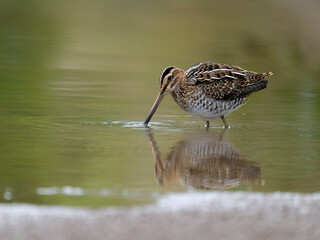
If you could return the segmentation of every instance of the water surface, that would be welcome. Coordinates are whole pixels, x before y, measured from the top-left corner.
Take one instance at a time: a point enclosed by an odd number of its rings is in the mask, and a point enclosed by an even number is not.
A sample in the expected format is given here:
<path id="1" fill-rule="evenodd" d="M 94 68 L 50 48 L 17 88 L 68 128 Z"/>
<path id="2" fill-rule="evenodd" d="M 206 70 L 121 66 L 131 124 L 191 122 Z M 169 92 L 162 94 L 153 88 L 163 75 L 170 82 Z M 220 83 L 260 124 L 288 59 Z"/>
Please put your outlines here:
<path id="1" fill-rule="evenodd" d="M 233 4 L 190 1 L 186 3 L 180 1 L 166 2 L 140 1 L 137 5 L 129 3 L 125 5 L 115 1 L 84 3 L 68 2 L 44 3 L 34 0 L 27 4 L 17 1 L 1 2 L 0 47 L 0 191 L 0 202 L 12 202 L 80 206 L 111 206 L 143 204 L 153 202 L 166 193 L 192 191 L 227 191 L 272 192 L 276 191 L 310 193 L 320 191 L 320 163 L 319 159 L 320 131 L 319 69 L 320 61 L 319 37 L 313 23 L 318 21 L 314 2 L 300 6 L 295 2 L 278 1 L 263 3 L 244 2 L 240 7 L 235 0 Z M 181 110 L 169 96 L 165 98 L 151 121 L 149 130 L 142 124 L 159 90 L 159 76 L 165 67 L 172 65 L 186 69 L 197 62 L 209 60 L 238 65 L 249 70 L 274 73 L 267 89 L 253 95 L 247 104 L 226 118 L 231 128 L 224 132 L 220 120 L 211 123 L 210 131 L 205 133 L 204 122 L 193 118 Z"/>

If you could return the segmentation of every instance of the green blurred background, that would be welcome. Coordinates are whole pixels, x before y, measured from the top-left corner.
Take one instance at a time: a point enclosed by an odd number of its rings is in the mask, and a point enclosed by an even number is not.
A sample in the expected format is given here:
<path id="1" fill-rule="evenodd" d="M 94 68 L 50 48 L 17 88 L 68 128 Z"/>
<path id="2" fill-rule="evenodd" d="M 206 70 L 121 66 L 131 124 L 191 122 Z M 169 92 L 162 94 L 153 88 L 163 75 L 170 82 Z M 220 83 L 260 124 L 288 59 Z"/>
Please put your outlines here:
<path id="1" fill-rule="evenodd" d="M 320 99 L 320 27 L 320 1 L 252 1 L 197 1 L 193 0 L 147 1 L 71 1 L 9 0 L 0 2 L 0 202 L 26 202 L 30 203 L 95 206 L 128 205 L 142 204 L 153 201 L 163 194 L 169 192 L 184 191 L 188 188 L 178 183 L 173 186 L 158 186 L 153 175 L 154 161 L 146 132 L 142 124 L 159 90 L 159 76 L 165 67 L 172 65 L 185 69 L 201 61 L 212 61 L 237 65 L 249 70 L 260 72 L 273 71 L 268 89 L 252 96 L 248 104 L 226 118 L 231 125 L 225 136 L 229 143 L 241 151 L 246 159 L 260 168 L 264 184 L 244 183 L 231 190 L 272 192 L 276 191 L 315 192 L 320 190 L 320 161 L 319 157 L 320 139 Z M 168 96 L 163 102 L 152 120 L 152 132 L 164 156 L 177 143 L 193 132 L 203 128 L 203 122 L 192 118 L 182 111 Z M 221 122 L 215 121 L 210 131 L 221 132 Z"/>

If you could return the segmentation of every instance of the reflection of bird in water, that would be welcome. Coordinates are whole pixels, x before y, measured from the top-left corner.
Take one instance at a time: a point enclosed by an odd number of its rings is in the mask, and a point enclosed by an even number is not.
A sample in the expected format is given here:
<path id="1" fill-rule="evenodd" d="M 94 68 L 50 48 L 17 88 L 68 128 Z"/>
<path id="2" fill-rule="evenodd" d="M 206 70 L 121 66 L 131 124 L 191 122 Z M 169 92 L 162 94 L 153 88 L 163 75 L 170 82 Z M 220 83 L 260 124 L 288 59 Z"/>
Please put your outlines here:
<path id="1" fill-rule="evenodd" d="M 179 181 L 184 185 L 199 189 L 223 189 L 236 187 L 243 182 L 253 182 L 260 183 L 261 179 L 261 172 L 260 167 L 255 166 L 245 160 L 241 152 L 230 144 L 230 143 L 223 139 L 223 133 L 197 132 L 190 135 L 186 138 L 176 144 L 166 158 L 162 158 L 150 128 L 147 132 L 155 161 L 155 177 L 160 185 L 166 185 L 174 182 Z"/>

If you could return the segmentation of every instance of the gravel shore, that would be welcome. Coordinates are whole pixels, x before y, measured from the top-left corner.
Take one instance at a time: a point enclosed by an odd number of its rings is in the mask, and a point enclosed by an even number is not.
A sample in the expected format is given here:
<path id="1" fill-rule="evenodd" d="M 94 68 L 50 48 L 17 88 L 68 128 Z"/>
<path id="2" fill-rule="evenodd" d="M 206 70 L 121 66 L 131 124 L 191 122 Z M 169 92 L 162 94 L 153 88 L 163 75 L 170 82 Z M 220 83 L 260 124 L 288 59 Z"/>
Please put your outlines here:
<path id="1" fill-rule="evenodd" d="M 173 239 L 177 240 L 188 239 L 217 239 L 221 240 L 228 239 L 250 240 L 277 239 L 304 239 L 313 240 L 320 239 L 320 193 L 309 194 L 279 193 L 266 194 L 258 193 L 228 192 L 191 192 L 179 194 L 172 194 L 161 197 L 156 203 L 142 207 L 122 208 L 110 208 L 96 209 L 47 206 L 20 204 L 0 204 L 0 232 L 1 240 L 38 240 L 42 239 L 53 240 L 113 239 L 117 240 L 128 239 Z"/>

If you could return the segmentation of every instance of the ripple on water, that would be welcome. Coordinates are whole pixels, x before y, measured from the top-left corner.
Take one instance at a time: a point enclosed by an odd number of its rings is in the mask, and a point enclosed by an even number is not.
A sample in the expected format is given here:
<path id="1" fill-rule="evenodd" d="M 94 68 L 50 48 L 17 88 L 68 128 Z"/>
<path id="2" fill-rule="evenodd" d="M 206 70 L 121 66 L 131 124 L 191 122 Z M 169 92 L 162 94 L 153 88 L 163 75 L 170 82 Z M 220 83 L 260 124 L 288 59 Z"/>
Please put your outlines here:
<path id="1" fill-rule="evenodd" d="M 153 129 L 160 130 L 180 131 L 183 129 L 205 128 L 205 123 L 201 121 L 179 120 L 161 120 L 163 121 L 159 121 L 155 122 L 155 121 L 149 123 L 147 127 L 149 127 Z M 125 121 L 120 120 L 118 121 L 102 122 L 102 124 L 106 125 L 109 127 L 120 127 L 136 129 L 145 129 L 146 127 L 142 121 Z M 224 127 L 220 125 L 215 125 L 211 124 L 210 128 L 220 129 Z"/>
<path id="2" fill-rule="evenodd" d="M 181 122 L 182 121 L 164 120 L 166 121 L 150 122 L 147 127 L 144 125 L 142 121 L 117 121 L 105 122 L 103 123 L 107 125 L 110 127 L 120 127 L 138 129 L 145 129 L 149 127 L 153 129 L 163 130 L 178 131 L 184 128 L 202 127 L 200 126 L 203 125 L 198 122 L 185 121 Z"/>
<path id="3" fill-rule="evenodd" d="M 120 127 L 138 129 L 145 129 L 146 127 L 142 121 L 133 121 L 117 120 L 119 121 L 114 121 L 106 122 L 108 121 L 100 122 L 101 125 L 101 123 L 108 126 L 109 127 Z M 171 124 L 168 122 L 153 122 L 153 123 L 148 125 L 148 127 L 156 128 L 160 128 L 162 129 L 166 128 L 170 128 Z"/>
<path id="4" fill-rule="evenodd" d="M 136 129 L 145 129 L 149 127 L 156 130 L 161 130 L 180 131 L 184 129 L 201 129 L 205 127 L 205 121 L 190 120 L 187 118 L 178 118 L 174 120 L 170 119 L 162 119 L 159 121 L 153 121 L 149 122 L 148 126 L 145 126 L 143 121 L 118 120 L 109 121 L 97 120 L 89 120 L 85 121 L 78 119 L 68 119 L 68 121 L 64 121 L 62 122 L 67 123 L 71 124 L 74 123 L 86 125 L 101 125 L 114 128 L 115 127 L 127 128 Z M 217 129 L 221 129 L 224 127 L 220 124 L 215 122 L 210 122 L 210 128 Z M 232 125 L 231 128 L 236 127 Z"/>

